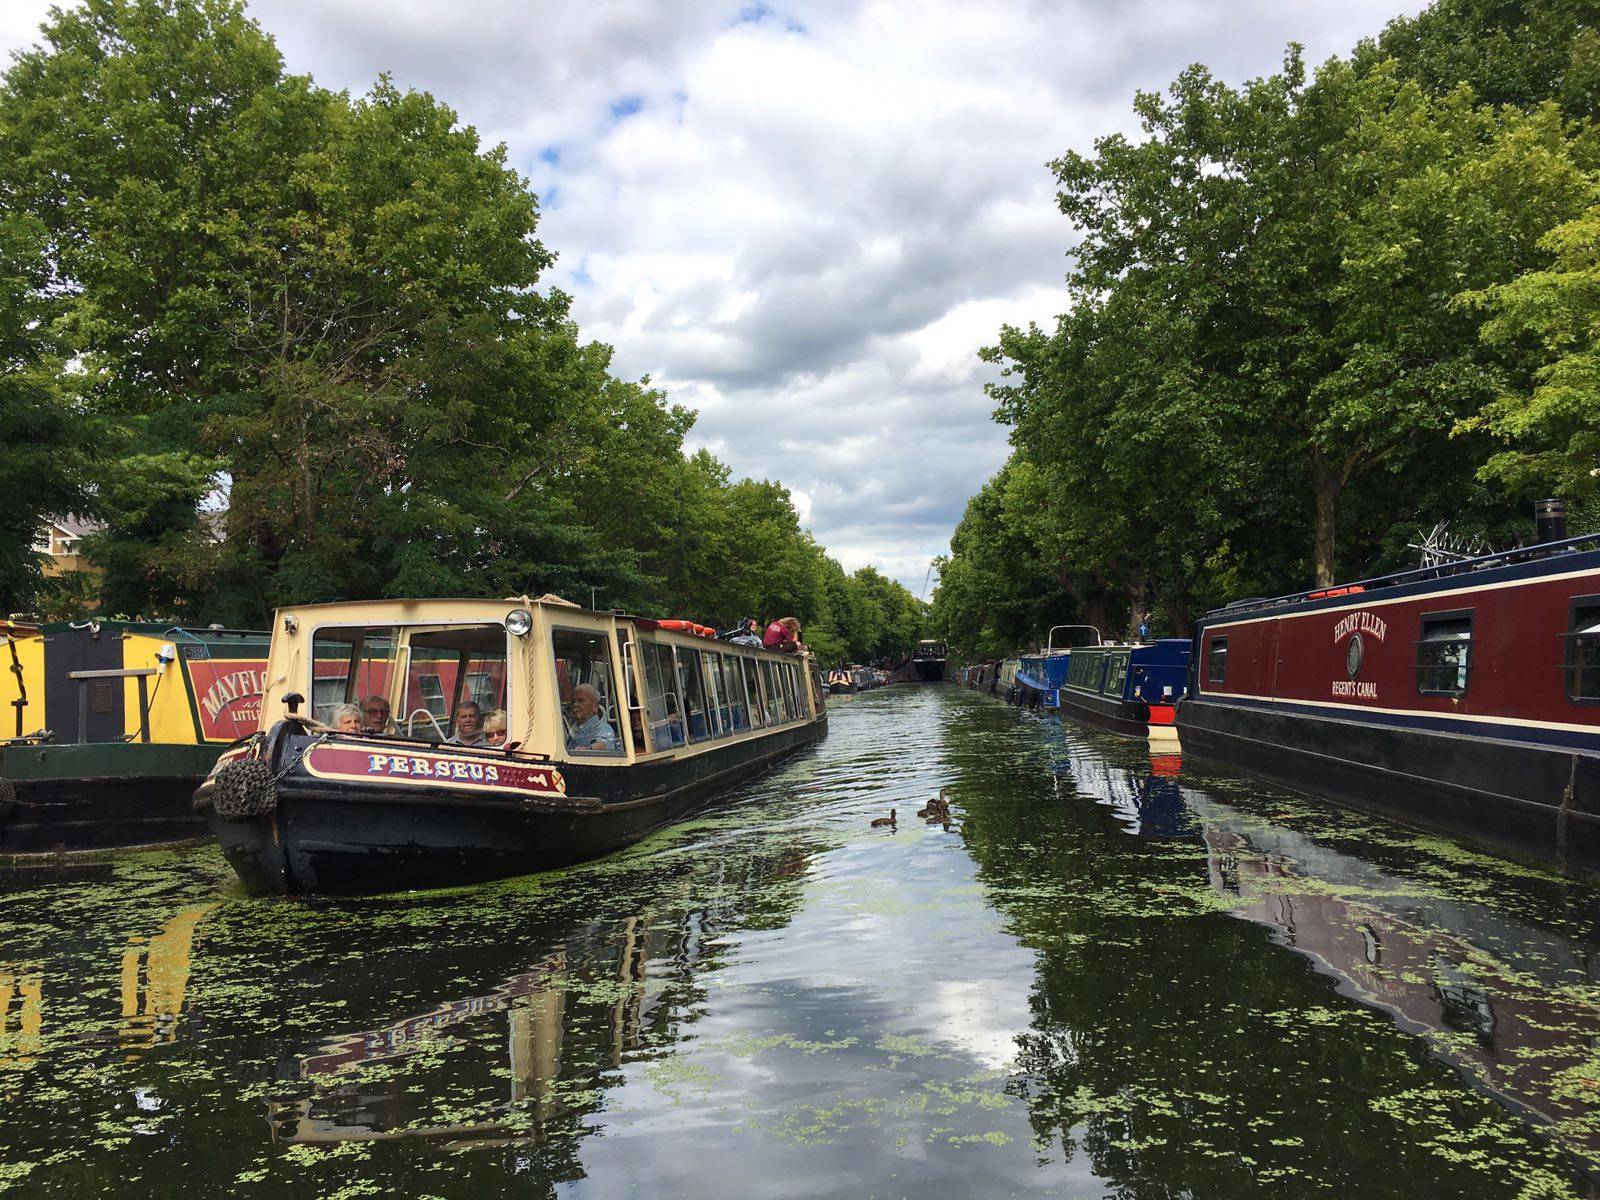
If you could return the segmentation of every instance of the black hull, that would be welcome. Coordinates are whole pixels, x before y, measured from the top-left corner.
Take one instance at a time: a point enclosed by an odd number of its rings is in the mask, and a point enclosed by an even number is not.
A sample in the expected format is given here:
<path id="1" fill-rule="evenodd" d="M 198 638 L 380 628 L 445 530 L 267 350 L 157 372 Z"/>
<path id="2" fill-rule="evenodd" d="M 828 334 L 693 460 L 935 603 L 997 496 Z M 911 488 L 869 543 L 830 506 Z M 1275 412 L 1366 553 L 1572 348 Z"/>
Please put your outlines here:
<path id="1" fill-rule="evenodd" d="M 1129 737 L 1144 738 L 1149 737 L 1148 707 L 1142 703 L 1117 700 L 1106 697 L 1084 695 L 1064 687 L 1059 691 L 1060 711 L 1063 716 L 1106 731 Z"/>
<path id="2" fill-rule="evenodd" d="M 192 809 L 190 797 L 218 755 L 217 747 L 150 744 L 90 744 L 7 747 L 0 771 L 16 796 L 12 804 L 0 806 L 0 856 L 13 857 L 97 852 L 134 847 L 184 843 L 207 837 L 207 825 Z"/>
<path id="3" fill-rule="evenodd" d="M 1203 699 L 1188 699 L 1180 706 L 1178 725 L 1184 753 L 1224 762 L 1359 809 L 1480 842 L 1496 850 L 1566 870 L 1600 875 L 1600 756 L 1525 743 L 1250 708 Z"/>
<path id="4" fill-rule="evenodd" d="M 247 890 L 254 894 L 371 894 L 474 883 L 557 868 L 603 856 L 710 805 L 720 793 L 768 769 L 826 734 L 826 719 L 675 760 L 613 768 L 558 763 L 568 785 L 568 798 L 533 806 L 521 801 L 462 795 L 441 787 L 401 791 L 380 785 L 333 784 L 291 774 L 279 786 L 277 810 L 270 816 L 235 822 L 217 816 L 203 787 L 195 801 Z M 302 739 L 287 738 L 274 759 L 293 753 Z"/>

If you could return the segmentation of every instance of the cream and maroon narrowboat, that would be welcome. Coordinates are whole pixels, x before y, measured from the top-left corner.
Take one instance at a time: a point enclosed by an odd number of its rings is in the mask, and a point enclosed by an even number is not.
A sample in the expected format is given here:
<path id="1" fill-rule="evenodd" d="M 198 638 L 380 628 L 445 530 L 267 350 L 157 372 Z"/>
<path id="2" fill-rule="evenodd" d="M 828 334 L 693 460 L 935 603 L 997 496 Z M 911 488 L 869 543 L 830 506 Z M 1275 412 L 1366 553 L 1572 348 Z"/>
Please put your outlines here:
<path id="1" fill-rule="evenodd" d="M 542 599 L 349 602 L 288 608 L 275 614 L 259 730 L 227 751 L 194 797 L 240 879 L 254 893 L 371 893 L 472 882 L 553 868 L 604 855 L 708 804 L 716 795 L 826 735 L 822 685 L 811 658 L 717 640 L 697 625 L 585 610 L 548 596 Z M 483 741 L 484 720 L 506 728 L 502 745 Z M 364 728 L 341 733 L 354 707 Z"/>
<path id="2" fill-rule="evenodd" d="M 1361 808 L 1465 836 L 1576 871 L 1600 873 L 1600 537 L 1567 538 L 1558 524 L 1535 546 L 1315 591 L 1244 601 L 1210 613 L 1195 628 L 1189 692 L 1179 706 L 1177 721 L 1185 753 L 1218 759 Z"/>

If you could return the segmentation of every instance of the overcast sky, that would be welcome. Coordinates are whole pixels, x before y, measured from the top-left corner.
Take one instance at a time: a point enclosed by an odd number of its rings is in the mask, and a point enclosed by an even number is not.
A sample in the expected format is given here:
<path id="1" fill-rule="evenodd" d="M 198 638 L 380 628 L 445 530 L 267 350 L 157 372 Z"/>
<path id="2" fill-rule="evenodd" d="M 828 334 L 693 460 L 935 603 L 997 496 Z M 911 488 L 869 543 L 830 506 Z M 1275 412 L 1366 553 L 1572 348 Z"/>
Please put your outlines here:
<path id="1" fill-rule="evenodd" d="M 1071 226 L 1056 212 L 1047 161 L 1104 133 L 1129 128 L 1133 90 L 1164 87 L 1185 64 L 1200 60 L 1232 83 L 1276 69 L 1288 41 L 1302 42 L 1317 62 L 1423 5 L 1417 0 L 1110 0 L 749 4 L 708 0 L 623 0 L 562 4 L 501 0 L 256 0 L 250 11 L 276 37 L 291 70 L 360 93 L 382 70 L 449 103 L 491 143 L 502 140 L 543 201 L 542 241 L 561 256 L 551 281 L 571 292 L 584 334 L 614 345 L 619 374 L 646 375 L 700 413 L 691 444 L 707 446 L 741 474 L 782 480 L 817 538 L 850 570 L 871 562 L 921 594 L 930 558 L 943 552 L 966 501 L 1007 455 L 1005 431 L 992 422 L 976 351 L 1005 323 L 1047 322 L 1062 308 Z M 0 0 L 0 47 L 8 52 L 34 41 L 47 0 Z"/>

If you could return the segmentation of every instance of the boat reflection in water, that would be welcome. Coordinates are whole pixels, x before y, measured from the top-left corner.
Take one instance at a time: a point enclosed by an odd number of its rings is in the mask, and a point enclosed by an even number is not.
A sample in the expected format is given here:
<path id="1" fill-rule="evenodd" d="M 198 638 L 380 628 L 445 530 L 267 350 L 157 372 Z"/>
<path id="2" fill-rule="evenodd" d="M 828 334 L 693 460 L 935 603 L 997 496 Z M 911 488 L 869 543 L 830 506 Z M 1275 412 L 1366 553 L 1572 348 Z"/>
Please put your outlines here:
<path id="1" fill-rule="evenodd" d="M 1600 1027 L 1595 985 L 1600 983 L 1600 958 L 1594 947 L 1530 925 L 1484 906 L 1415 895 L 1415 884 L 1380 867 L 1210 800 L 1203 794 L 1186 790 L 1185 799 L 1202 823 L 1212 887 L 1232 901 L 1231 914 L 1267 926 L 1278 941 L 1310 959 L 1317 969 L 1337 979 L 1340 991 L 1386 1013 L 1401 1027 L 1426 1039 L 1435 1053 L 1513 1109 L 1548 1125 L 1560 1144 L 1581 1156 L 1592 1173 L 1600 1169 L 1600 1078 L 1595 1077 L 1595 1033 Z"/>
<path id="2" fill-rule="evenodd" d="M 166 922 L 155 936 L 131 936 L 121 958 L 121 1019 L 118 1041 L 131 1052 L 175 1041 L 187 991 L 197 927 L 215 906 L 214 902 L 184 908 Z"/>
<path id="3" fill-rule="evenodd" d="M 1226 900 L 1230 915 L 1268 927 L 1275 941 L 1303 955 L 1343 993 L 1387 1014 L 1399 1027 L 1426 1040 L 1432 1052 L 1515 1112 L 1535 1120 L 1594 1177 L 1600 1177 L 1600 1002 L 1600 954 L 1594 944 L 1556 928 L 1543 928 L 1490 906 L 1441 896 L 1436 889 L 1406 875 L 1403 862 L 1390 867 L 1333 847 L 1256 811 L 1220 802 L 1192 786 L 1179 787 L 1177 755 L 1151 755 L 1146 774 L 1138 764 L 1119 768 L 1098 755 L 1077 755 L 1056 772 L 1070 776 L 1079 794 L 1107 806 L 1128 834 L 1198 834 L 1205 847 L 1210 886 Z"/>
<path id="4" fill-rule="evenodd" d="M 581 932 L 576 953 L 558 950 L 527 971 L 509 977 L 484 994 L 455 999 L 377 1029 L 336 1035 L 298 1062 L 298 1079 L 310 1085 L 309 1093 L 268 1103 L 268 1120 L 274 1141 L 314 1143 L 416 1139 L 482 1144 L 542 1141 L 547 1121 L 595 1104 L 602 1073 L 622 1068 L 627 1053 L 639 1049 L 667 1017 L 664 981 L 651 980 L 646 963 L 661 955 L 680 959 L 685 945 L 683 931 L 652 925 L 637 915 L 615 927 L 609 948 L 594 945 L 592 929 Z M 418 1123 L 407 1097 L 412 1088 L 373 1066 L 444 1048 L 451 1027 L 488 1021 L 502 1022 L 503 1062 L 484 1061 L 476 1074 L 492 1076 L 471 1102 L 474 1118 L 454 1123 Z"/>
<path id="5" fill-rule="evenodd" d="M 120 1013 L 101 1007 L 97 1018 L 106 1021 L 105 1031 L 91 1038 L 95 1043 L 118 1046 L 130 1063 L 154 1047 L 175 1042 L 186 1000 L 198 926 L 217 905 L 212 902 L 184 907 L 161 924 L 155 934 L 131 934 L 118 964 Z M 65 998 L 102 997 L 94 973 L 86 977 L 78 970 L 52 972 L 48 965 L 0 964 L 0 1100 L 9 1101 L 22 1095 L 26 1072 L 73 1035 L 56 1026 L 74 1027 L 77 1018 Z M 110 1029 L 113 1015 L 117 1016 L 114 1035 Z"/>

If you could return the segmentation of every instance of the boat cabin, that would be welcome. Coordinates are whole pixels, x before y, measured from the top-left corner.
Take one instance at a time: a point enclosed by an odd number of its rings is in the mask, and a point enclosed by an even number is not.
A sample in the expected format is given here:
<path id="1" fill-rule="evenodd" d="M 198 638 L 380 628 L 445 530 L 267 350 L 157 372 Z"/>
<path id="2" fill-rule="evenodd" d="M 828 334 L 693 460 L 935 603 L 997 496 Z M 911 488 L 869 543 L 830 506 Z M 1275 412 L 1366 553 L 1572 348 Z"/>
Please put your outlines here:
<path id="1" fill-rule="evenodd" d="M 341 704 L 360 708 L 364 733 L 431 744 L 480 745 L 485 717 L 503 713 L 506 747 L 552 758 L 622 765 L 759 734 L 767 729 L 811 720 L 822 711 L 821 688 L 808 658 L 723 642 L 645 618 L 589 611 L 556 599 L 472 600 L 374 601 L 302 606 L 277 613 L 260 729 L 296 713 L 332 727 Z"/>

